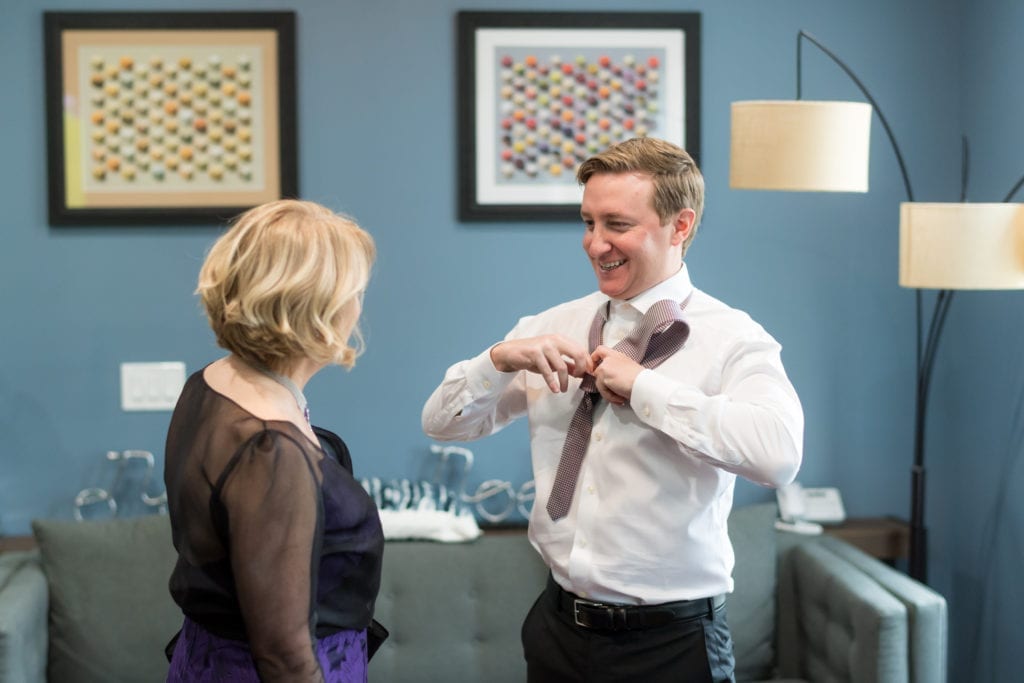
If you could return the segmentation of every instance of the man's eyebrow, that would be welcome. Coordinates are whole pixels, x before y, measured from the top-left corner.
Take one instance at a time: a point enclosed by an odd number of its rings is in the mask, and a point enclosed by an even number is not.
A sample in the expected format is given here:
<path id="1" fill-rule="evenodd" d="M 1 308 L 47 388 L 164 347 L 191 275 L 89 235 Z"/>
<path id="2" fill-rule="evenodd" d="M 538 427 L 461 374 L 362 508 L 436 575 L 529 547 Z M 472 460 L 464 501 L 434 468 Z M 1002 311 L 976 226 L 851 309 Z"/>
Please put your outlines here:
<path id="1" fill-rule="evenodd" d="M 592 220 L 601 219 L 605 221 L 617 221 L 636 222 L 636 216 L 632 213 L 628 211 L 624 211 L 621 207 L 609 207 L 602 209 L 602 207 L 592 207 L 589 211 L 585 206 L 581 205 L 580 210 L 581 217 L 585 220 Z"/>

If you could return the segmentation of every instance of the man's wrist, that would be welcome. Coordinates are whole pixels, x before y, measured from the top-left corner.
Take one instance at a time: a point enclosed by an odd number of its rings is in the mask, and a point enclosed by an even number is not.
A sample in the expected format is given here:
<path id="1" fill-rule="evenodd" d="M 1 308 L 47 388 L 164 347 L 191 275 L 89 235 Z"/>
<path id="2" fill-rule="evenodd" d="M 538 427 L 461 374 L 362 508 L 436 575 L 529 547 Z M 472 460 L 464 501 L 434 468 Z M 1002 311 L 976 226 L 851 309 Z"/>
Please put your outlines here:
<path id="1" fill-rule="evenodd" d="M 490 349 L 487 349 L 468 361 L 464 370 L 467 383 L 474 396 L 478 396 L 488 393 L 503 391 L 508 385 L 512 383 L 517 375 L 513 372 L 504 372 L 496 368 L 490 356 Z"/>
<path id="2" fill-rule="evenodd" d="M 494 368 L 496 370 L 500 372 L 511 372 L 512 370 L 508 368 L 507 364 L 499 360 L 495 355 L 495 351 L 505 343 L 503 342 L 498 342 L 489 348 L 489 357 Z"/>

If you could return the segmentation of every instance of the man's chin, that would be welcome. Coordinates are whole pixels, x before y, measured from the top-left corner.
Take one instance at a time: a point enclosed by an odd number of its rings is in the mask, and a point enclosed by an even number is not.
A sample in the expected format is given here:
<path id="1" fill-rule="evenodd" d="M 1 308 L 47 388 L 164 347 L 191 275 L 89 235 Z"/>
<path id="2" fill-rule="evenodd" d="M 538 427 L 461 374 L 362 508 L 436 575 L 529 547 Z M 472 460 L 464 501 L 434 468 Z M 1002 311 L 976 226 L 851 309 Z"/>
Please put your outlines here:
<path id="1" fill-rule="evenodd" d="M 599 289 L 602 293 L 612 298 L 619 299 L 628 298 L 627 291 L 630 287 L 628 272 L 625 264 L 610 271 L 605 271 L 601 270 L 600 266 L 595 265 L 594 269 Z"/>
<path id="2" fill-rule="evenodd" d="M 618 299 L 629 298 L 624 296 L 625 290 L 621 284 L 622 283 L 604 282 L 600 277 L 598 282 L 600 291 L 607 296 L 614 299 Z"/>

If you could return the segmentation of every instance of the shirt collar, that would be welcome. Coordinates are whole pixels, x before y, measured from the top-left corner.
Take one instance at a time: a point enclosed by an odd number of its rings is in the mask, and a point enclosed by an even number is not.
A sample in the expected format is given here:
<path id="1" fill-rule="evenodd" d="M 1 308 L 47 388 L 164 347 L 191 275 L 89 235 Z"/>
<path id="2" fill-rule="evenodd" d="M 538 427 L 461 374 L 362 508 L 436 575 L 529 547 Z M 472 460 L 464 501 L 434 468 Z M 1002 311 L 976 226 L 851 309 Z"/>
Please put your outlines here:
<path id="1" fill-rule="evenodd" d="M 660 300 L 669 299 L 682 302 L 693 292 L 693 286 L 689 277 L 687 266 L 684 262 L 677 273 L 630 299 L 623 301 L 627 303 L 642 315 L 655 303 Z M 610 299 L 612 306 L 622 300 Z"/>

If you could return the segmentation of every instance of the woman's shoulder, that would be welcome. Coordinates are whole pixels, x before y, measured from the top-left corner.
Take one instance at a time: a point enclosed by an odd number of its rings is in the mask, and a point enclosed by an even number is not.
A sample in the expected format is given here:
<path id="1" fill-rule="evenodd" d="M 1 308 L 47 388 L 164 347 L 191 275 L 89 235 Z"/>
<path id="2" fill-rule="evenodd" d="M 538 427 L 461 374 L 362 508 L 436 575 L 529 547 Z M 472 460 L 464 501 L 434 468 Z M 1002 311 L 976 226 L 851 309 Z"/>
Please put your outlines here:
<path id="1" fill-rule="evenodd" d="M 318 462 L 322 456 L 304 435 L 270 424 L 255 421 L 234 433 L 232 452 L 219 471 L 215 466 L 211 472 L 215 491 L 222 491 L 229 481 L 245 481 L 249 486 L 256 482 L 265 482 L 266 491 L 292 490 L 297 486 L 305 486 L 304 482 L 314 482 L 319 485 Z"/>
<path id="2" fill-rule="evenodd" d="M 254 418 L 244 422 L 241 426 L 238 453 L 254 456 L 268 455 L 273 456 L 300 456 L 309 463 L 320 459 L 323 448 L 315 444 L 293 424 L 288 422 Z"/>

